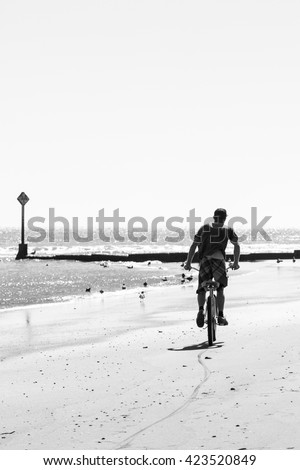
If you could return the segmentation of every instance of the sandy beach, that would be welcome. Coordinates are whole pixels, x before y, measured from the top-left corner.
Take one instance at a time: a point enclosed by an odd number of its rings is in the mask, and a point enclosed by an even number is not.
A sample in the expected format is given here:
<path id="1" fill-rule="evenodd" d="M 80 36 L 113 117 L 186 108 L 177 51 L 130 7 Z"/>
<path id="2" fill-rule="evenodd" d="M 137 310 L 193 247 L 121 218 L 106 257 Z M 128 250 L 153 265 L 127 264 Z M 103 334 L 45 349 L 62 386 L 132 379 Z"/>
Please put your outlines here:
<path id="1" fill-rule="evenodd" d="M 199 330 L 195 323 L 196 306 L 195 285 L 149 288 L 144 301 L 140 301 L 136 292 L 130 291 L 72 302 L 35 306 L 0 312 L 1 345 L 0 352 L 1 407 L 0 412 L 0 449 L 300 449 L 300 379 L 299 347 L 300 327 L 300 265 L 289 260 L 278 265 L 273 261 L 241 264 L 241 270 L 232 274 L 227 290 L 226 313 L 230 326 L 217 328 L 217 344 L 208 349 L 206 330 Z"/>

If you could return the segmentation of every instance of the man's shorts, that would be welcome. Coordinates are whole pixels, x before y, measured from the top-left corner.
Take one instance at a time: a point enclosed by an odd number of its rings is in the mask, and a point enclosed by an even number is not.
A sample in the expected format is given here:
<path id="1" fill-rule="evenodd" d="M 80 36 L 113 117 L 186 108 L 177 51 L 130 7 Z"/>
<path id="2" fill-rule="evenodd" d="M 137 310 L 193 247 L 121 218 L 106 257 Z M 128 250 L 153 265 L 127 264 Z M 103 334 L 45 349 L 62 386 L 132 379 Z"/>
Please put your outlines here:
<path id="1" fill-rule="evenodd" d="M 225 287 L 228 285 L 228 278 L 226 268 L 225 260 L 223 259 L 207 258 L 203 258 L 200 263 L 199 279 L 199 283 L 197 293 L 200 290 L 202 282 L 210 280 L 213 278 L 216 282 L 220 283 L 220 286 Z"/>

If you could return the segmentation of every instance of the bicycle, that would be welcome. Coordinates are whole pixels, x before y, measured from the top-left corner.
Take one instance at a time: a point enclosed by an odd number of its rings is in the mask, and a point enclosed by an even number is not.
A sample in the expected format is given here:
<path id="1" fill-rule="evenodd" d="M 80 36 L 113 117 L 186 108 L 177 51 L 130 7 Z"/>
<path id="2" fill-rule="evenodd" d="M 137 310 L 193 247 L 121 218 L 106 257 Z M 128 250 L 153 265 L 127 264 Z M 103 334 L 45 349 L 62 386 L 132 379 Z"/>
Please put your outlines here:
<path id="1" fill-rule="evenodd" d="M 210 294 L 206 298 L 204 312 L 204 321 L 207 325 L 208 341 L 208 345 L 211 347 L 216 340 L 217 321 L 218 315 L 217 299 L 215 293 L 218 288 L 220 284 L 212 279 L 211 280 L 205 281 L 201 283 L 201 287 L 205 289 Z M 232 264 L 231 262 L 226 270 L 232 269 Z M 192 267 L 192 268 L 199 272 L 199 269 Z"/>

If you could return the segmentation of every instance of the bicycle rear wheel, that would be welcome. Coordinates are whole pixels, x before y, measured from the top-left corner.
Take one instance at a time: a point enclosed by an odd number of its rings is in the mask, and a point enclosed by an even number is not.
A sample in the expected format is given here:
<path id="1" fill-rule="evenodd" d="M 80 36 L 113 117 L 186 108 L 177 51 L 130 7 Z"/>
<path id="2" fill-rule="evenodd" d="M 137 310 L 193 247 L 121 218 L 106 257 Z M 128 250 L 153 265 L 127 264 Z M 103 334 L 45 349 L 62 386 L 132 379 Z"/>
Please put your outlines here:
<path id="1" fill-rule="evenodd" d="M 207 300 L 207 322 L 208 338 L 208 342 L 209 346 L 212 346 L 214 341 L 216 341 L 216 299 L 209 296 Z"/>

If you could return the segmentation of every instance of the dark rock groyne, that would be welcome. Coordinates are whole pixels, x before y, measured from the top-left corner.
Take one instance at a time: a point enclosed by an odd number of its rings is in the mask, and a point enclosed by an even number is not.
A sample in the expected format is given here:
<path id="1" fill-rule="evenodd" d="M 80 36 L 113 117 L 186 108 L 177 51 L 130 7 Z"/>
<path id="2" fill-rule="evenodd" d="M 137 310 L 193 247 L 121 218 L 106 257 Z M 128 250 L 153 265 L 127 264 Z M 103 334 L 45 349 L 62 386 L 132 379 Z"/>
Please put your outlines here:
<path id="1" fill-rule="evenodd" d="M 183 252 L 173 252 L 169 253 L 133 253 L 126 255 L 93 254 L 72 254 L 44 256 L 31 255 L 27 256 L 27 259 L 54 260 L 69 260 L 87 262 L 104 261 L 125 262 L 138 262 L 153 261 L 157 260 L 163 262 L 184 262 L 187 257 L 187 253 Z M 241 254 L 240 261 L 260 261 L 264 260 L 289 259 L 297 258 L 300 259 L 300 250 L 295 250 L 294 252 L 282 253 L 284 252 L 272 253 L 259 253 Z M 233 259 L 233 255 L 227 255 L 226 260 Z M 198 258 L 197 253 L 194 258 L 193 262 L 197 262 Z"/>

